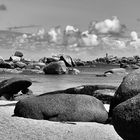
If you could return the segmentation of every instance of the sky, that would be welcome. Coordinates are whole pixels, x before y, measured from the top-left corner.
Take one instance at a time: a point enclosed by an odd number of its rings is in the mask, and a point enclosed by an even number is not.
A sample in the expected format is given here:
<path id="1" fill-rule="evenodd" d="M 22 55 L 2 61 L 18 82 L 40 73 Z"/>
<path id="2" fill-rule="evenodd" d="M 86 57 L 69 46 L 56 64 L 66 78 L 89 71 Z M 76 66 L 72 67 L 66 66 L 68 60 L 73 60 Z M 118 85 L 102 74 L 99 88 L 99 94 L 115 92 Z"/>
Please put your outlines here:
<path id="1" fill-rule="evenodd" d="M 140 17 L 139 15 L 140 11 L 139 4 L 140 6 L 140 1 L 138 0 L 0 0 L 0 27 L 3 28 L 7 26 L 19 26 L 35 24 L 40 25 L 44 25 L 48 27 L 49 28 L 53 26 L 61 25 L 63 27 L 70 24 L 71 25 L 75 25 L 81 29 L 83 30 L 87 29 L 90 21 L 95 20 L 99 21 L 105 19 L 110 18 L 113 16 L 117 16 L 121 22 L 122 23 L 126 25 L 132 30 L 137 30 L 139 33 L 140 29 Z"/>
<path id="2" fill-rule="evenodd" d="M 99 29 L 106 29 L 106 24 L 99 22 L 108 19 L 112 19 L 113 16 L 116 16 L 122 24 L 126 25 L 127 29 L 131 31 L 136 31 L 139 36 L 140 32 L 140 0 L 0 0 L 0 29 L 4 29 L 8 27 L 22 26 L 39 25 L 44 26 L 48 29 L 55 26 L 59 25 L 64 28 L 68 25 L 73 25 L 77 27 L 83 31 L 87 30 L 91 21 L 97 21 L 98 25 L 98 30 L 103 31 Z M 95 55 L 101 54 L 101 49 L 99 41 L 99 45 L 93 45 L 93 47 L 77 48 L 73 49 L 81 51 L 77 52 L 79 58 L 81 56 L 87 57 Z M 123 52 L 121 48 L 114 49 L 111 45 L 113 44 L 112 41 L 104 39 L 101 40 L 107 44 L 105 50 L 102 51 L 103 55 L 111 49 L 110 53 L 117 54 L 130 54 L 131 52 L 128 48 L 127 51 L 124 47 Z M 139 38 L 138 41 L 135 40 L 132 45 L 136 47 L 130 48 L 136 53 L 140 53 L 140 40 Z M 123 46 L 122 41 L 121 43 L 116 41 L 118 47 Z M 97 36 L 93 37 L 95 41 L 92 43 L 98 43 L 95 37 Z M 137 48 L 137 43 L 139 46 L 138 50 Z M 106 20 L 109 22 L 111 21 Z M 118 52 L 115 51 L 118 50 Z"/>

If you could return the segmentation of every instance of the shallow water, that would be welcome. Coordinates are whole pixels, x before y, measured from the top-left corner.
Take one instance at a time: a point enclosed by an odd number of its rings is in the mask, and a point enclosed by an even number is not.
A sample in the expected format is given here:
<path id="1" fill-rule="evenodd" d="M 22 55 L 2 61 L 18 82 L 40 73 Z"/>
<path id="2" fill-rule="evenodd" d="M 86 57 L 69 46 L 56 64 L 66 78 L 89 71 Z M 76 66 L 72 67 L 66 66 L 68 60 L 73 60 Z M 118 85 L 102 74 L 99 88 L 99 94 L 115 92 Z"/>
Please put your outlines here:
<path id="1" fill-rule="evenodd" d="M 3 79 L 11 78 L 15 76 L 24 77 L 22 76 L 27 77 L 31 79 L 33 83 L 32 84 L 30 88 L 34 93 L 34 94 L 38 95 L 46 92 L 58 90 L 62 90 L 68 88 L 82 85 L 86 85 L 105 84 L 119 86 L 119 85 L 121 82 L 124 75 L 120 74 L 122 75 L 112 74 L 107 76 L 109 77 L 96 77 L 96 74 L 101 74 L 110 69 L 111 68 L 115 68 L 119 66 L 111 66 L 107 65 L 109 66 L 98 66 L 94 68 L 95 67 L 88 67 L 84 68 L 80 67 L 78 69 L 82 72 L 78 75 L 28 75 L 10 74 L 1 74 L 0 77 L 0 81 L 5 80 Z"/>

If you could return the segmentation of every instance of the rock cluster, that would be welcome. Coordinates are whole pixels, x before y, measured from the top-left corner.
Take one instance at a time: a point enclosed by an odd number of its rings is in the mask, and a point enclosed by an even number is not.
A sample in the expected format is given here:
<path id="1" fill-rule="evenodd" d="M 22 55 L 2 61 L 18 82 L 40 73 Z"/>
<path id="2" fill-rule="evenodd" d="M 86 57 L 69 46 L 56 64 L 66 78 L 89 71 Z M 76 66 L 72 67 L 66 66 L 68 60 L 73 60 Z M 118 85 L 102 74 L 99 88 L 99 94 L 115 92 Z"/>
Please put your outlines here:
<path id="1" fill-rule="evenodd" d="M 125 77 L 124 78 L 122 82 L 116 91 L 113 98 L 111 100 L 109 115 L 112 119 L 112 123 L 117 133 L 125 140 L 136 140 L 140 139 L 140 135 L 139 131 L 140 127 L 140 89 L 140 71 L 139 69 L 132 72 Z"/>
<path id="2" fill-rule="evenodd" d="M 81 72 L 75 68 L 73 67 L 76 66 L 75 62 L 73 60 L 70 56 L 66 55 L 62 55 L 50 58 L 43 57 L 37 61 L 29 60 L 24 58 L 23 56 L 24 56 L 22 52 L 18 51 L 17 50 L 13 56 L 11 56 L 8 60 L 4 60 L 1 56 L 0 59 L 0 73 L 8 73 L 25 74 L 78 74 Z"/>
<path id="3" fill-rule="evenodd" d="M 29 98 L 25 98 L 24 100 L 20 100 L 16 105 L 14 113 L 15 116 L 23 117 L 28 118 L 37 119 L 41 120 L 42 119 L 54 121 L 69 121 L 71 122 L 76 121 L 91 122 L 106 123 L 106 122 L 108 118 L 108 113 L 104 107 L 103 103 L 110 103 L 110 101 L 114 94 L 117 88 L 117 87 L 106 85 L 85 85 L 77 87 L 69 88 L 65 90 L 57 91 L 46 93 L 43 94 L 38 96 Z"/>

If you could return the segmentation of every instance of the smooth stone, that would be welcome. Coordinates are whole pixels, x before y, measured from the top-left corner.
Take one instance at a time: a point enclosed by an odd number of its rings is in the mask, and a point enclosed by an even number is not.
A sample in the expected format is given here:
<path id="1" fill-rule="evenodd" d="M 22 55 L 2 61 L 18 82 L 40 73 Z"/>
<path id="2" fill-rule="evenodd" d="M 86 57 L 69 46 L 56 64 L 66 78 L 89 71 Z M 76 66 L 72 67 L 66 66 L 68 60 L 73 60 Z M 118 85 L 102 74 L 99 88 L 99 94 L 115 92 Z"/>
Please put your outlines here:
<path id="1" fill-rule="evenodd" d="M 72 94 L 81 94 L 93 96 L 100 100 L 104 103 L 110 103 L 112 98 L 113 98 L 114 95 L 116 90 L 117 90 L 117 87 L 116 86 L 108 85 L 84 85 L 76 87 L 65 89 L 67 90 L 64 90 L 65 93 Z"/>
<path id="2" fill-rule="evenodd" d="M 127 99 L 131 98 L 139 93 L 140 93 L 140 69 L 136 69 L 138 70 L 135 70 L 130 73 L 126 76 L 124 77 L 122 82 L 116 91 L 113 98 L 112 99 L 110 105 L 110 109 L 109 114 L 110 118 L 112 116 L 112 112 L 113 108 L 122 102 L 127 100 Z"/>
<path id="3" fill-rule="evenodd" d="M 19 51 L 16 51 L 14 55 L 15 56 L 19 57 L 23 57 L 23 53 Z"/>
<path id="4" fill-rule="evenodd" d="M 31 86 L 32 83 L 30 79 L 22 77 L 23 78 L 17 77 L 12 77 L 14 78 L 7 79 L 0 82 L 0 96 L 2 96 L 6 98 L 7 100 L 11 100 L 13 97 L 13 95 L 18 93 L 18 92 L 27 88 L 30 86 Z"/>
<path id="5" fill-rule="evenodd" d="M 46 93 L 35 97 L 28 98 L 21 100 L 16 104 L 14 112 L 14 116 L 36 119 L 40 120 L 45 119 L 43 120 L 58 121 L 70 121 L 74 122 L 75 121 L 88 122 L 92 122 L 105 123 L 108 118 L 108 114 L 102 102 L 99 100 L 97 98 L 86 95 L 78 95 L 61 93 L 59 94 L 50 94 Z"/>
<path id="6" fill-rule="evenodd" d="M 64 62 L 63 61 L 60 61 L 56 62 L 52 62 L 47 65 L 43 70 L 45 74 L 66 74 L 67 70 L 67 68 Z"/>
<path id="7" fill-rule="evenodd" d="M 140 94 L 139 94 L 135 96 L 134 97 L 127 100 L 123 102 L 116 106 L 113 110 L 113 115 L 112 119 L 113 125 L 117 133 L 125 140 L 139 140 L 140 138 L 140 131 L 139 133 L 140 127 Z"/>

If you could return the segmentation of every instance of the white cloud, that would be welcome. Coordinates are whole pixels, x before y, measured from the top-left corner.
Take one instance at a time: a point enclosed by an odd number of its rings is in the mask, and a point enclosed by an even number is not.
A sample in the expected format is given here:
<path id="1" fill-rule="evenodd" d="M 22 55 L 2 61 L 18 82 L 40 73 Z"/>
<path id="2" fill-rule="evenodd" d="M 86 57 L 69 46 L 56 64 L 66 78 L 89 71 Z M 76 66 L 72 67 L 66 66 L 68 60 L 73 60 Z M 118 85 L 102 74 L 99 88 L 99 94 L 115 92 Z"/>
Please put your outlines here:
<path id="1" fill-rule="evenodd" d="M 98 22 L 96 21 L 91 22 L 89 29 L 89 30 L 97 32 L 97 33 L 106 34 L 112 33 L 117 34 L 121 33 L 124 29 L 125 28 L 124 25 L 121 25 L 119 19 L 115 16 L 114 15 L 113 19 L 107 19 L 103 21 Z"/>
<path id="2" fill-rule="evenodd" d="M 48 31 L 49 39 L 50 44 L 52 42 L 57 44 L 61 44 L 63 41 L 63 34 L 61 30 L 60 26 L 59 26 L 52 28 Z"/>
<path id="3" fill-rule="evenodd" d="M 131 36 L 131 40 L 134 41 L 138 40 L 138 36 L 137 32 L 133 31 L 132 31 L 130 35 Z"/>
<path id="4" fill-rule="evenodd" d="M 79 30 L 79 29 L 73 26 L 69 25 L 67 25 L 65 29 L 65 33 L 68 34 L 69 33 L 78 32 Z"/>
<path id="5" fill-rule="evenodd" d="M 104 37 L 100 40 L 102 40 L 102 42 L 106 48 L 107 47 L 109 49 L 125 49 L 126 48 L 126 44 L 125 41 L 111 38 L 108 37 Z"/>
<path id="6" fill-rule="evenodd" d="M 97 46 L 99 44 L 98 37 L 97 35 L 93 34 L 89 34 L 88 31 L 84 31 L 86 32 L 82 32 L 81 37 L 79 40 L 79 45 L 82 46 Z"/>

